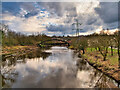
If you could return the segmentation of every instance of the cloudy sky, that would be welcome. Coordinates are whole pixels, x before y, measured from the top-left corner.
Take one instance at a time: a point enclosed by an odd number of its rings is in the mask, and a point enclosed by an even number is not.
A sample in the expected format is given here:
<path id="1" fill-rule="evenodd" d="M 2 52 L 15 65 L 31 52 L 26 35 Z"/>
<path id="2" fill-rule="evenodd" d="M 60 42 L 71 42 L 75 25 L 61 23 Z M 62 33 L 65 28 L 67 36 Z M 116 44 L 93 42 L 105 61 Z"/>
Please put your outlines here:
<path id="1" fill-rule="evenodd" d="M 36 32 L 48 34 L 46 35 L 64 35 L 62 34 L 69 35 L 75 35 L 75 30 L 71 30 L 74 28 L 76 28 L 76 26 L 73 26 L 72 23 L 75 23 L 77 18 L 77 20 L 83 24 L 79 26 L 80 29 L 84 29 L 80 31 L 80 35 L 86 35 L 94 32 L 99 31 L 103 28 L 105 29 L 110 28 L 108 29 L 113 30 L 117 29 L 118 25 L 118 3 L 116 2 L 100 2 L 96 0 L 93 1 L 95 2 L 2 2 L 2 16 L 1 20 L 3 23 L 8 25 L 10 29 L 16 31 L 16 32 L 20 32 L 28 34 L 32 34 Z"/>

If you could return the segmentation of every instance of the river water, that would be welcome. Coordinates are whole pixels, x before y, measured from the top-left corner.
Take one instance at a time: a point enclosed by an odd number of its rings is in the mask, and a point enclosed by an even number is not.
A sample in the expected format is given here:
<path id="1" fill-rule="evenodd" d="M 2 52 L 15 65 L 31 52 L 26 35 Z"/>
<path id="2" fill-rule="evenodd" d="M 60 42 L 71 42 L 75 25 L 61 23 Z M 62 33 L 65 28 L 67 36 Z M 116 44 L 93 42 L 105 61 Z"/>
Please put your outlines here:
<path id="1" fill-rule="evenodd" d="M 3 61 L 1 69 L 2 81 L 2 85 L 3 87 L 16 88 L 91 88 L 98 87 L 102 88 L 105 87 L 109 88 L 112 83 L 112 85 L 116 85 L 115 81 L 111 79 L 102 73 L 95 69 L 91 66 L 85 61 L 78 57 L 78 54 L 76 53 L 72 50 L 65 47 L 61 47 L 55 46 L 57 47 L 51 47 L 51 49 L 42 51 L 40 50 L 38 50 L 35 52 L 30 53 L 22 56 L 16 57 L 3 58 Z"/>

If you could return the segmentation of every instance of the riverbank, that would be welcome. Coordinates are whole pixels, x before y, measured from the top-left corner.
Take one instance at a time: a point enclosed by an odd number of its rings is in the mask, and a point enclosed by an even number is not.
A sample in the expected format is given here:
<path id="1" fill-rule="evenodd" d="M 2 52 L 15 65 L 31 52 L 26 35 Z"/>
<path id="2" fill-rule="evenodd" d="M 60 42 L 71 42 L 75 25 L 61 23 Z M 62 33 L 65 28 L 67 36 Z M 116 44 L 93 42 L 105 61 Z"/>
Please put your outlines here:
<path id="1" fill-rule="evenodd" d="M 120 72 L 119 67 L 119 63 L 118 59 L 117 50 L 114 50 L 114 54 L 112 57 L 110 51 L 108 51 L 108 55 L 106 61 L 103 61 L 103 58 L 99 51 L 97 51 L 94 49 L 90 50 L 92 49 L 87 48 L 86 51 L 86 52 L 83 56 L 84 60 L 85 60 L 91 65 L 108 76 L 112 78 L 119 83 L 120 81 L 119 74 Z"/>
<path id="2" fill-rule="evenodd" d="M 7 57 L 11 56 L 15 56 L 20 55 L 34 51 L 38 49 L 40 47 L 34 46 L 13 46 L 9 47 L 6 47 L 2 48 L 2 52 L 1 55 L 3 55 Z"/>

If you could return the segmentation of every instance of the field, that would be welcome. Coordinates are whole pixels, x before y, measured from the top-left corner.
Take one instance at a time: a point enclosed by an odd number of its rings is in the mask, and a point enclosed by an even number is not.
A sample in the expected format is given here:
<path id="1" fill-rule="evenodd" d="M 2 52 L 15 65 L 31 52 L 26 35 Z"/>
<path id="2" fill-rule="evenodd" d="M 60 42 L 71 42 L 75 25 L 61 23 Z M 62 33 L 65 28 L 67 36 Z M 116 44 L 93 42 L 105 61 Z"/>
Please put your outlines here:
<path id="1" fill-rule="evenodd" d="M 116 80 L 120 80 L 118 76 L 119 72 L 120 72 L 119 69 L 119 63 L 118 58 L 117 49 L 113 49 L 113 56 L 111 56 L 111 52 L 109 47 L 108 52 L 106 59 L 106 61 L 103 61 L 103 58 L 99 51 L 95 51 L 97 50 L 94 48 L 86 48 L 86 53 L 84 54 L 84 58 L 91 64 L 98 69 L 102 71 L 112 77 L 116 79 Z"/>

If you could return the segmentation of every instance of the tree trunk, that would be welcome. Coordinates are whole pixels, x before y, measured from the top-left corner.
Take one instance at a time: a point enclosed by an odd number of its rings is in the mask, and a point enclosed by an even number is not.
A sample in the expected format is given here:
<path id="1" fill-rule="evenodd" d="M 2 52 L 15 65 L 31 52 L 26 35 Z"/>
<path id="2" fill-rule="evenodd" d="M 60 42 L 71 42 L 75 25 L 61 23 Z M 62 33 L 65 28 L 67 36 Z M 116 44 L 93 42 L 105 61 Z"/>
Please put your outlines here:
<path id="1" fill-rule="evenodd" d="M 118 33 L 118 54 L 119 66 L 119 70 L 120 68 L 120 30 Z"/>
<path id="2" fill-rule="evenodd" d="M 85 50 L 83 49 L 82 48 L 83 54 L 85 54 Z"/>
<path id="3" fill-rule="evenodd" d="M 106 61 L 107 54 L 108 52 L 108 48 L 106 48 L 104 56 L 104 61 Z"/>
<path id="4" fill-rule="evenodd" d="M 100 48 L 97 49 L 100 51 Z"/>
<path id="5" fill-rule="evenodd" d="M 103 61 L 106 61 L 106 56 L 106 55 L 102 57 L 104 57 Z"/>
<path id="6" fill-rule="evenodd" d="M 108 51 L 108 47 L 106 47 L 105 50 L 105 52 L 103 53 L 100 48 L 98 48 L 100 52 L 103 57 L 103 61 L 106 61 L 106 59 Z"/>
<path id="7" fill-rule="evenodd" d="M 95 48 L 96 50 L 97 52 L 97 48 Z"/>
<path id="8" fill-rule="evenodd" d="M 120 43 L 119 45 L 120 41 L 118 39 L 118 55 L 119 67 L 120 69 Z"/>
<path id="9" fill-rule="evenodd" d="M 111 56 L 113 56 L 113 46 L 111 46 Z"/>
<path id="10" fill-rule="evenodd" d="M 91 50 L 92 52 L 92 47 Z"/>

